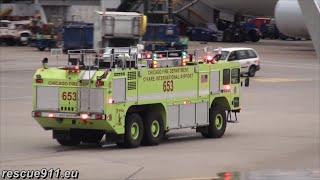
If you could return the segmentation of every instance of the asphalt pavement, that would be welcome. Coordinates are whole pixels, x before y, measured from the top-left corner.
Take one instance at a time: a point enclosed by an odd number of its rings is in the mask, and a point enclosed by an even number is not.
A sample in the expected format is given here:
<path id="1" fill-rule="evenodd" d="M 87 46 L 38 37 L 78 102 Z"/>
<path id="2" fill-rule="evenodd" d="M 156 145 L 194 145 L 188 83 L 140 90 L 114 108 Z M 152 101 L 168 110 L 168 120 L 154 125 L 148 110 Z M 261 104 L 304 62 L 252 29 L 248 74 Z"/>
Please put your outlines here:
<path id="1" fill-rule="evenodd" d="M 265 40 L 258 43 L 213 43 L 203 44 L 199 42 L 191 42 L 190 49 L 196 49 L 204 46 L 225 47 L 251 47 L 256 49 L 261 57 L 261 69 L 250 82 L 250 87 L 242 89 L 242 97 L 241 101 L 242 111 L 238 117 L 240 123 L 228 125 L 225 135 L 220 139 L 206 139 L 191 129 L 176 130 L 168 133 L 168 139 L 158 146 L 147 147 L 143 146 L 135 149 L 119 149 L 114 144 L 99 146 L 81 145 L 77 147 L 61 147 L 52 137 L 51 131 L 44 131 L 31 116 L 32 106 L 32 76 L 36 69 L 41 66 L 40 61 L 45 57 L 49 57 L 49 64 L 57 64 L 57 59 L 48 52 L 41 52 L 34 48 L 28 47 L 0 47 L 0 155 L 0 170 L 55 168 L 63 170 L 79 170 L 79 179 L 211 179 L 226 175 L 238 176 L 242 179 L 292 179 L 292 177 L 307 179 L 320 178 L 320 95 L 320 60 L 316 58 L 311 41 L 277 41 Z M 217 174 L 222 172 L 231 172 L 223 175 Z M 59 64 L 64 63 L 58 59 Z"/>

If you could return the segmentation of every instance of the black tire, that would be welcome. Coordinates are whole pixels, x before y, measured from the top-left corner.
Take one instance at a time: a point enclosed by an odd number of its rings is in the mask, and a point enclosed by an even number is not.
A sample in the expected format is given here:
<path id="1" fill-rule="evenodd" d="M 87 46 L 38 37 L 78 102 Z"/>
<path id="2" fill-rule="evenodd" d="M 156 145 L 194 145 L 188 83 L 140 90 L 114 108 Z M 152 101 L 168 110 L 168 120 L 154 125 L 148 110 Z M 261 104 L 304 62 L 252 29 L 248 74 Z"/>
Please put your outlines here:
<path id="1" fill-rule="evenodd" d="M 211 110 L 209 118 L 209 125 L 201 132 L 204 137 L 209 138 L 220 138 L 224 135 L 226 128 L 227 124 L 226 113 L 226 109 L 222 107 L 224 106 L 218 105 L 217 105 L 212 109 Z M 216 123 L 216 121 L 219 121 L 219 123 Z"/>
<path id="2" fill-rule="evenodd" d="M 71 138 L 73 139 L 56 139 L 59 144 L 63 146 L 76 146 L 80 144 L 80 139 L 76 138 Z"/>
<path id="3" fill-rule="evenodd" d="M 16 44 L 15 40 L 7 40 L 6 43 L 8 46 L 14 46 Z"/>
<path id="4" fill-rule="evenodd" d="M 254 42 L 258 42 L 260 39 L 259 33 L 257 31 L 251 30 L 249 33 L 249 35 L 250 41 Z"/>
<path id="5" fill-rule="evenodd" d="M 143 136 L 144 132 L 144 128 L 143 124 L 142 119 L 139 114 L 135 113 L 131 113 L 133 114 L 129 114 L 126 116 L 125 127 L 124 142 L 118 143 L 117 142 L 118 147 L 133 148 L 138 147 L 141 143 Z"/>
<path id="6" fill-rule="evenodd" d="M 143 145 L 155 145 L 159 144 L 162 140 L 164 136 L 164 125 L 162 117 L 159 113 L 155 112 L 151 112 L 147 114 L 144 122 L 146 123 L 144 125 L 145 129 L 144 136 L 142 141 Z"/>
<path id="7" fill-rule="evenodd" d="M 256 72 L 256 67 L 254 66 L 250 66 L 248 73 L 249 78 L 250 77 L 254 77 Z"/>
<path id="8" fill-rule="evenodd" d="M 40 51 L 44 51 L 45 49 L 45 47 L 38 47 L 39 52 Z"/>
<path id="9" fill-rule="evenodd" d="M 234 37 L 232 33 L 233 32 L 228 31 L 230 30 L 225 30 L 223 34 L 223 42 L 233 42 L 234 41 Z"/>

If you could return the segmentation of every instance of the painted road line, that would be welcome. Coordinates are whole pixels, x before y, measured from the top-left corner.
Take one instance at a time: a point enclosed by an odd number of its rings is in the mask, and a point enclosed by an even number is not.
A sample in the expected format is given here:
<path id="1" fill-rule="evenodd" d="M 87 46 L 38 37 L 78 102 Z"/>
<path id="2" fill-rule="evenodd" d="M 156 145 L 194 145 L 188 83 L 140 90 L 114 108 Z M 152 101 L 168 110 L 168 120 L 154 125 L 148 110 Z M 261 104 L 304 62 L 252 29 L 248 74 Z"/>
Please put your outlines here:
<path id="1" fill-rule="evenodd" d="M 320 65 L 316 63 L 317 64 L 305 63 L 294 63 L 286 62 L 272 61 L 263 61 L 262 63 L 278 64 L 287 65 L 292 65 L 301 66 L 301 65 L 305 66 L 309 66 L 313 67 L 316 66 L 320 67 Z"/>
<path id="2" fill-rule="evenodd" d="M 282 67 L 285 68 L 291 68 L 304 69 L 308 69 L 319 70 L 320 68 L 320 67 L 314 66 L 302 66 L 304 65 L 297 66 L 291 65 L 279 64 L 275 64 L 269 63 L 271 64 L 265 63 L 261 63 L 262 68 L 264 66 Z"/>
<path id="3" fill-rule="evenodd" d="M 11 100 L 24 99 L 30 99 L 33 97 L 31 96 L 20 96 L 22 97 L 18 97 L 6 98 L 0 98 L 0 101 L 7 101 Z"/>
<path id="4" fill-rule="evenodd" d="M 263 82 L 276 83 L 291 82 L 300 82 L 315 81 L 314 79 L 297 79 L 281 78 L 255 78 L 251 80 L 254 80 L 252 81 Z"/>
<path id="5" fill-rule="evenodd" d="M 287 62 L 271 61 L 262 61 L 261 64 L 264 65 L 278 65 L 282 66 L 295 67 L 313 68 L 320 68 L 320 64 L 316 63 L 315 64 L 307 63 L 293 63 Z"/>
<path id="6" fill-rule="evenodd" d="M 31 86 L 24 86 L 26 87 L 20 86 L 0 86 L 0 88 L 6 88 L 19 89 L 25 89 Z"/>

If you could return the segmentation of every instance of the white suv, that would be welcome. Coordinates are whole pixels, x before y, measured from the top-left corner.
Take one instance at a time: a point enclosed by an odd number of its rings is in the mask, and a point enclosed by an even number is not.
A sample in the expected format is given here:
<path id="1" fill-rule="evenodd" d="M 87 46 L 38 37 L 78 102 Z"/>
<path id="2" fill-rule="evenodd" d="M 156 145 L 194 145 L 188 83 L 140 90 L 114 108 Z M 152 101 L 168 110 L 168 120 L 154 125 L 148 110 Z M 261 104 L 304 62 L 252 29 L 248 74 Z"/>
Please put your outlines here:
<path id="1" fill-rule="evenodd" d="M 254 49 L 250 48 L 244 48 L 238 47 L 240 48 L 222 48 L 221 51 L 221 56 L 219 59 L 219 61 L 239 61 L 241 66 L 241 74 L 246 74 L 251 77 L 254 77 L 256 72 L 260 70 L 260 61 L 259 57 L 257 53 Z"/>

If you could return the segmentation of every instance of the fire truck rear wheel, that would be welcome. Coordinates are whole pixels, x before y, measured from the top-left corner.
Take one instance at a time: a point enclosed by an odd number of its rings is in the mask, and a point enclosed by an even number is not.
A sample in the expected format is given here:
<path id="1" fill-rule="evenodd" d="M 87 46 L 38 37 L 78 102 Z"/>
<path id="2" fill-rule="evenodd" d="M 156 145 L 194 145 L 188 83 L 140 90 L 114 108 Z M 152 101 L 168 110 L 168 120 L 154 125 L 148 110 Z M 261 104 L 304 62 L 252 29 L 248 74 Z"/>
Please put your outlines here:
<path id="1" fill-rule="evenodd" d="M 218 105 L 211 110 L 209 120 L 209 126 L 207 127 L 207 131 L 202 132 L 202 134 L 204 137 L 211 138 L 220 138 L 224 135 L 226 128 L 227 123 L 226 116 L 225 108 L 222 107 L 224 106 Z"/>
<path id="2" fill-rule="evenodd" d="M 163 120 L 160 114 L 155 112 L 151 112 L 146 115 L 145 124 L 145 131 L 143 139 L 143 144 L 146 145 L 156 145 L 160 143 L 163 138 L 164 134 L 164 127 Z"/>
<path id="3" fill-rule="evenodd" d="M 140 115 L 136 113 L 131 113 L 133 114 L 128 114 L 126 117 L 125 127 L 124 142 L 118 143 L 119 148 L 120 147 L 133 148 L 138 147 L 141 143 L 143 136 L 144 132 L 144 128 L 142 119 Z"/>

